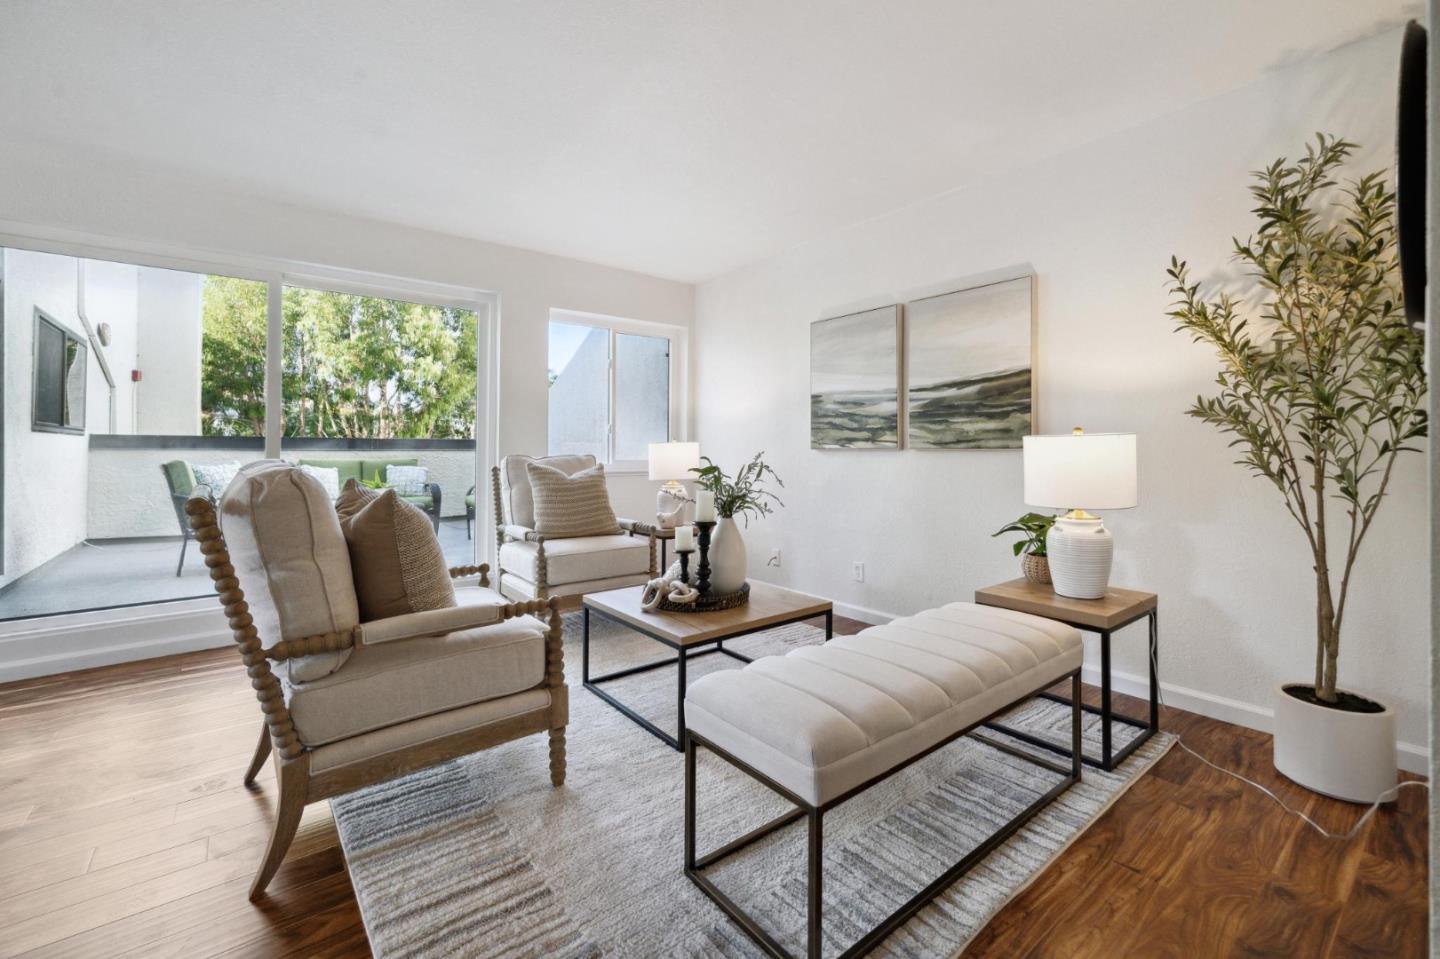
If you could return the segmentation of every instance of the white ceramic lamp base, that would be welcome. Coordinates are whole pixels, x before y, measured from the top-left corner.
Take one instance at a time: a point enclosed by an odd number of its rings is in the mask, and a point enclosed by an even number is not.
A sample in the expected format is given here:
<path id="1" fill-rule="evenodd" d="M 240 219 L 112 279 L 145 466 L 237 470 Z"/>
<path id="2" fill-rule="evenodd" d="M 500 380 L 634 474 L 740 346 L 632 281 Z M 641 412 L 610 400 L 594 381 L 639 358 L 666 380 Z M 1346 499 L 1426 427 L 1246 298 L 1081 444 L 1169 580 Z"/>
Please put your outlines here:
<path id="1" fill-rule="evenodd" d="M 673 529 L 680 525 L 683 520 L 688 499 L 684 486 L 676 481 L 668 481 L 657 491 L 656 510 L 656 526 L 661 529 Z"/>
<path id="2" fill-rule="evenodd" d="M 1099 518 L 1073 519 L 1062 517 L 1056 520 L 1047 536 L 1047 551 L 1054 592 L 1065 597 L 1081 599 L 1097 599 L 1106 595 L 1113 555 L 1113 537 Z"/>

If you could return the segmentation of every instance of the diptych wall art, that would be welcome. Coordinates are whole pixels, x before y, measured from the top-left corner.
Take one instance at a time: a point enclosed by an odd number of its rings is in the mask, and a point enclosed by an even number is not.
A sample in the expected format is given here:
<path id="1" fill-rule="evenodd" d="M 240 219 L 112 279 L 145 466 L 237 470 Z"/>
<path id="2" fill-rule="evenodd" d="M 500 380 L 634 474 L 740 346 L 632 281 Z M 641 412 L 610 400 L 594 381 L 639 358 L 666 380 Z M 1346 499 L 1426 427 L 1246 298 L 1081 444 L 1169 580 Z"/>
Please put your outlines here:
<path id="1" fill-rule="evenodd" d="M 908 443 L 915 449 L 1018 449 L 1022 438 L 1031 432 L 1033 387 L 1032 338 L 1032 278 L 1028 276 L 912 301 L 905 308 Z"/>
<path id="2" fill-rule="evenodd" d="M 900 441 L 900 306 L 894 305 L 811 323 L 811 429 L 812 449 L 898 449 Z"/>
<path id="3" fill-rule="evenodd" d="M 1034 391 L 1033 276 L 1027 276 L 971 287 L 891 306 L 818 321 L 811 324 L 811 446 L 817 449 L 926 449 L 972 450 L 1020 448 L 1022 437 L 1032 432 Z"/>

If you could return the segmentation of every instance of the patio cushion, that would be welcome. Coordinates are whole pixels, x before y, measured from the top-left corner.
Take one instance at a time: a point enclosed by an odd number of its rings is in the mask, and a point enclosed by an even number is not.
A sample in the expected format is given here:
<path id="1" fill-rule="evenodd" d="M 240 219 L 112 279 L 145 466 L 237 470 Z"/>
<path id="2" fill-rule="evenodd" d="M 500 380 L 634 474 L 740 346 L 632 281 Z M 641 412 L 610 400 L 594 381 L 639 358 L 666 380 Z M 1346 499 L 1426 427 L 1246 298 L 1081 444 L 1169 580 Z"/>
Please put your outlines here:
<path id="1" fill-rule="evenodd" d="M 544 679 L 546 627 L 533 617 L 519 617 L 496 624 L 444 634 L 355 647 L 350 660 L 337 672 L 310 682 L 285 685 L 286 702 L 302 743 L 314 747 L 426 716 L 506 696 L 539 686 Z"/>
<path id="2" fill-rule="evenodd" d="M 607 536 L 596 536 L 544 541 L 547 584 L 551 586 L 587 581 L 648 574 L 650 567 L 650 546 L 648 537 L 634 537 L 624 533 Z M 539 545 L 529 542 L 507 542 L 499 549 L 500 568 L 506 573 L 513 573 L 533 583 L 536 579 L 536 558 Z"/>
<path id="3" fill-rule="evenodd" d="M 350 478 L 358 481 L 364 478 L 361 472 L 361 460 L 347 459 L 299 458 L 298 465 L 322 468 L 333 468 L 337 470 L 339 483 L 343 487 Z"/>
<path id="4" fill-rule="evenodd" d="M 423 511 L 428 512 L 434 509 L 434 501 L 432 496 L 428 494 L 422 495 L 400 495 L 399 498 L 405 502 L 418 508 Z"/>
<path id="5" fill-rule="evenodd" d="M 364 479 L 373 481 L 378 478 L 382 482 L 387 482 L 387 468 L 392 465 L 399 466 L 418 466 L 418 457 L 389 457 L 371 458 L 367 457 L 360 461 Z"/>
<path id="6" fill-rule="evenodd" d="M 532 462 L 547 465 L 571 474 L 588 468 L 596 464 L 595 456 L 588 454 L 559 455 L 537 458 L 519 454 L 511 454 L 502 458 L 499 469 L 500 477 L 502 513 L 502 525 L 516 525 L 534 529 L 535 523 L 533 500 L 527 472 L 527 465 Z"/>
<path id="7" fill-rule="evenodd" d="M 467 508 L 473 509 L 476 501 L 474 493 L 469 493 L 464 497 L 464 501 Z"/>
<path id="8" fill-rule="evenodd" d="M 359 623 L 359 608 L 352 580 L 349 552 L 334 507 L 319 482 L 296 467 L 280 460 L 261 460 L 244 465 L 221 499 L 219 509 L 225 540 L 260 637 L 268 646 L 279 641 L 350 629 Z M 340 667 L 352 653 L 349 649 L 286 660 L 279 669 L 293 682 L 304 682 L 328 675 Z"/>
<path id="9" fill-rule="evenodd" d="M 187 495 L 193 491 L 197 484 L 192 470 L 188 463 L 182 460 L 174 460 L 162 464 L 172 492 L 183 495 Z"/>
<path id="10" fill-rule="evenodd" d="M 363 496 L 359 484 L 347 483 L 338 511 L 343 514 L 340 523 L 348 548 L 361 617 L 368 621 L 454 606 L 455 596 L 444 555 L 430 523 L 420 510 L 400 499 L 392 489 L 375 496 Z M 358 509 L 353 508 L 354 501 L 362 501 Z"/>

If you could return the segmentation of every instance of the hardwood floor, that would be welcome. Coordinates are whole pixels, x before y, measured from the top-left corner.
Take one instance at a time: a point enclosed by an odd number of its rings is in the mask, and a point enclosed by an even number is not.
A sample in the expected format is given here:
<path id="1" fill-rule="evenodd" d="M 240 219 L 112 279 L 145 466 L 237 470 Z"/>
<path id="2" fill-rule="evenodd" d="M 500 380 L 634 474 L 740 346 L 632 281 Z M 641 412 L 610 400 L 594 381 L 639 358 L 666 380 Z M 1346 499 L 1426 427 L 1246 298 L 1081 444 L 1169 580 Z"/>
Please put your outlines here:
<path id="1" fill-rule="evenodd" d="M 0 686 L 0 957 L 365 956 L 369 950 L 327 803 L 309 807 L 292 850 L 261 904 L 245 897 L 266 840 L 275 788 L 269 768 L 253 792 L 240 784 L 259 726 L 259 710 L 234 650 L 224 649 Z M 1177 747 L 1141 780 L 1026 891 L 1001 912 L 965 953 L 971 957 L 1173 956 L 1396 957 L 1424 955 L 1427 925 L 1426 798 L 1422 789 L 1407 789 L 1349 844 L 1324 840 L 1252 789 L 1202 765 Z M 1305 793 L 1273 772 L 1269 736 L 1169 708 L 1162 724 L 1215 760 L 1264 783 L 1335 831 L 1347 828 L 1360 816 L 1358 808 Z M 856 632 L 863 624 L 837 618 L 837 632 Z M 1138 711 L 1139 703 L 1121 698 L 1122 708 Z"/>

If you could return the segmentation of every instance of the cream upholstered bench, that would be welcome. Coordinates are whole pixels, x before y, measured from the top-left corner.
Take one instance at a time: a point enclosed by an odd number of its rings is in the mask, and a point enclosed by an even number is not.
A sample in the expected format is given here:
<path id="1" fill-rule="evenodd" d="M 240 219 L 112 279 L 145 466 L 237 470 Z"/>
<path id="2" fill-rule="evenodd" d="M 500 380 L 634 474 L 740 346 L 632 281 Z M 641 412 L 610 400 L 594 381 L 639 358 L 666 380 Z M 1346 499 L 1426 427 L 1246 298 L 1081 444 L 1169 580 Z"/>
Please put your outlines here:
<path id="1" fill-rule="evenodd" d="M 1072 681 L 1071 763 L 1062 767 L 990 738 L 980 740 L 1066 777 L 843 953 L 847 957 L 867 952 L 1081 776 L 1079 681 L 1082 653 L 1081 636 L 1074 628 L 1025 613 L 957 602 L 832 641 L 757 660 L 742 669 L 712 673 L 695 682 L 686 694 L 685 873 L 772 956 L 789 956 L 784 948 L 728 898 L 702 870 L 801 817 L 808 820 L 807 956 L 819 957 L 822 943 L 821 880 L 822 822 L 824 813 L 1064 678 Z M 697 748 L 705 747 L 788 800 L 797 808 L 698 859 L 695 834 Z"/>

